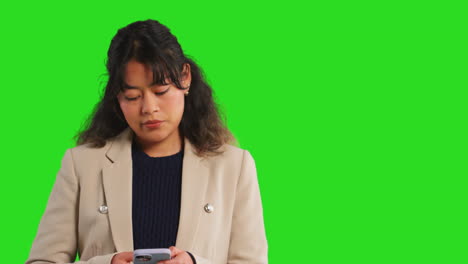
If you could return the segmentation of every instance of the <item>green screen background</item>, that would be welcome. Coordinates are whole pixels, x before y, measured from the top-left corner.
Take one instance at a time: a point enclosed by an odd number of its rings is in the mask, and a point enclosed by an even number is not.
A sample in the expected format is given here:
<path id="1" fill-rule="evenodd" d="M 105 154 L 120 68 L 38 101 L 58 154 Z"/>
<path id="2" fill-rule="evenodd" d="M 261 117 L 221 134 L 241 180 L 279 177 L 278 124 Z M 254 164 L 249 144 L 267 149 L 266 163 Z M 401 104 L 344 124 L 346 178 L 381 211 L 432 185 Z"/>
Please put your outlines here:
<path id="1" fill-rule="evenodd" d="M 23 263 L 27 257 L 65 150 L 75 146 L 72 139 L 97 101 L 105 82 L 105 58 L 110 41 L 118 29 L 136 20 L 155 19 L 168 26 L 178 38 L 183 48 L 203 69 L 227 117 L 227 124 L 239 141 L 241 147 L 250 151 L 256 162 L 263 203 L 270 263 L 467 263 L 466 128 L 466 27 L 466 4 L 461 2 L 403 1 L 322 1 L 318 2 L 296 1 L 212 1 L 70 2 L 32 2 L 0 3 L 1 36 L 2 190 L 1 248 L 5 259 L 12 263 Z"/>

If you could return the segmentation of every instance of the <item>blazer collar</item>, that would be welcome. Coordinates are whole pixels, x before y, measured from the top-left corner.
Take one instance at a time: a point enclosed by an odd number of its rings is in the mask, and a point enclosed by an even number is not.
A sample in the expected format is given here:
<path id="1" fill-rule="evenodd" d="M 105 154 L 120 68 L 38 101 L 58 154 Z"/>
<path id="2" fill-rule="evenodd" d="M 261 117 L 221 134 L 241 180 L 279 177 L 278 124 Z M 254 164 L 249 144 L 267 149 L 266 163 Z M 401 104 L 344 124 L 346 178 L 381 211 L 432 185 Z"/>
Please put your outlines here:
<path id="1" fill-rule="evenodd" d="M 110 142 L 110 146 L 105 155 L 109 160 L 109 164 L 103 168 L 103 181 L 105 197 L 108 208 L 109 220 L 115 247 L 117 251 L 133 251 L 132 206 L 132 166 L 131 145 L 134 133 L 129 127 Z M 203 159 L 196 155 L 195 147 L 189 142 L 187 138 L 184 138 L 184 152 L 182 172 L 181 203 L 178 232 L 176 240 L 176 247 L 186 250 L 193 248 L 195 242 L 196 228 L 203 210 L 208 182 L 209 170 Z"/>

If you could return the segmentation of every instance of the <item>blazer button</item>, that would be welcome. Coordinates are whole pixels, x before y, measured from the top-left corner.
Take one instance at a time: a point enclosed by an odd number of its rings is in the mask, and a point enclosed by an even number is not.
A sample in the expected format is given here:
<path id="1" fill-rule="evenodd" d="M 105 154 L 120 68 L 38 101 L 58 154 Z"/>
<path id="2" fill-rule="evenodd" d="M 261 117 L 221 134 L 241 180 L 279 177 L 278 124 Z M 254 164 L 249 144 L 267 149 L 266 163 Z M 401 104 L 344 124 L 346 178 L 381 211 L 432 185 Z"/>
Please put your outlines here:
<path id="1" fill-rule="evenodd" d="M 204 208 L 205 212 L 210 213 L 212 213 L 214 211 L 214 207 L 210 204 L 209 203 L 205 205 Z"/>
<path id="2" fill-rule="evenodd" d="M 99 208 L 99 212 L 102 214 L 107 214 L 108 212 L 108 207 L 105 205 L 101 205 Z"/>

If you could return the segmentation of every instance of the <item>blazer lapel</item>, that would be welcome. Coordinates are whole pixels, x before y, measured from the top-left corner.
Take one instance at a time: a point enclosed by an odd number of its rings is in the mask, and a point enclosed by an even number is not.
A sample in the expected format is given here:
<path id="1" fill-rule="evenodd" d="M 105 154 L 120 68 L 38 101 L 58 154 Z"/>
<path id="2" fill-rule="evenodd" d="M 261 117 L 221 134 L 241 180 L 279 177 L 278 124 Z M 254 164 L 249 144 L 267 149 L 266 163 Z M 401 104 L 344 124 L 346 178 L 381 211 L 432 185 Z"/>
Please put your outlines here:
<path id="1" fill-rule="evenodd" d="M 117 251 L 133 251 L 132 206 L 132 167 L 131 146 L 132 138 L 134 135 L 132 129 L 128 128 L 114 139 L 106 154 L 110 162 L 109 166 L 103 167 L 103 182 L 113 240 Z M 184 139 L 184 154 L 182 172 L 181 205 L 178 232 L 175 246 L 184 250 L 188 250 L 193 248 L 200 215 L 203 213 L 206 192 L 208 183 L 209 169 L 200 157 L 195 154 L 195 149 L 185 137 Z"/>
<path id="2" fill-rule="evenodd" d="M 118 136 L 113 142 L 106 154 L 111 163 L 109 166 L 103 168 L 103 182 L 105 195 L 108 208 L 109 220 L 115 247 L 117 251 L 133 251 L 132 207 L 132 160 L 131 153 L 132 131 L 128 128 Z"/>
<path id="3" fill-rule="evenodd" d="M 195 154 L 195 149 L 185 137 L 184 146 L 184 153 L 182 173 L 181 208 L 179 222 L 178 232 L 175 246 L 183 250 L 191 250 L 195 244 L 194 240 L 199 222 L 199 218 L 203 211 L 209 176 L 209 169 L 200 157 Z"/>

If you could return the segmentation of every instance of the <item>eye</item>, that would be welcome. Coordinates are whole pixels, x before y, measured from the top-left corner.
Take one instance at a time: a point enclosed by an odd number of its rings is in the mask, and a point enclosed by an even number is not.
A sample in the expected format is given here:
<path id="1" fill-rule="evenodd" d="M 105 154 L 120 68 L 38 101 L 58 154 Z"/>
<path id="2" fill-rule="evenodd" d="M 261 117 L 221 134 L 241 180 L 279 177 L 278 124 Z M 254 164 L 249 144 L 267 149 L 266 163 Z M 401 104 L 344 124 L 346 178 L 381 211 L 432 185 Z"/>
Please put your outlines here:
<path id="1" fill-rule="evenodd" d="M 136 89 L 126 89 L 122 91 L 121 90 L 120 96 L 121 94 L 122 98 L 126 100 L 127 101 L 134 101 L 141 97 L 141 93 Z"/>
<path id="2" fill-rule="evenodd" d="M 125 99 L 129 101 L 133 101 L 139 98 L 141 96 L 134 97 L 130 97 L 124 96 Z"/>
<path id="3" fill-rule="evenodd" d="M 155 92 L 156 95 L 162 95 L 168 92 L 168 91 L 170 87 L 168 87 L 165 91 L 161 92 Z"/>

